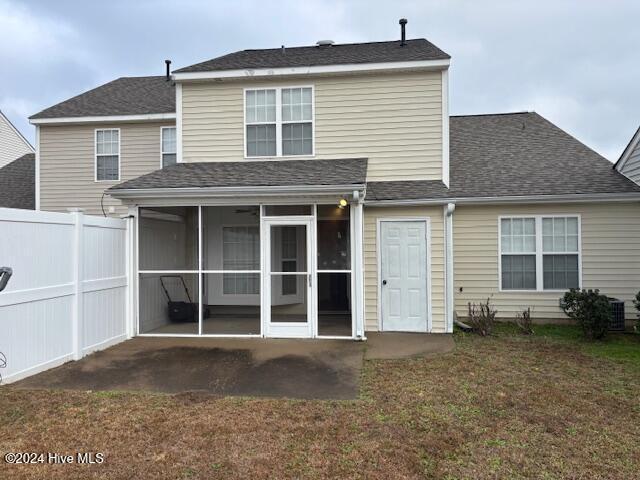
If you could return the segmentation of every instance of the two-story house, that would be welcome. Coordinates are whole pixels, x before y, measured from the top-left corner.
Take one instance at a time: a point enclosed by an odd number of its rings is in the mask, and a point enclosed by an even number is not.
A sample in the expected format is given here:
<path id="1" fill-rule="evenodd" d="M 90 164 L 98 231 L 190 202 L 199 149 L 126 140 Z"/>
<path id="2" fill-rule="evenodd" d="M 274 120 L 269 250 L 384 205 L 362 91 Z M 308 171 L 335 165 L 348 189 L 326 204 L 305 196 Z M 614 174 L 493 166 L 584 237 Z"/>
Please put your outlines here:
<path id="1" fill-rule="evenodd" d="M 426 39 L 404 40 L 395 41 L 349 44 L 322 41 L 313 46 L 240 51 L 167 73 L 167 77 L 121 78 L 32 116 L 37 129 L 38 208 L 55 211 L 79 206 L 89 213 L 126 214 L 136 218 L 134 266 L 139 335 L 216 335 L 337 338 L 364 338 L 367 331 L 451 332 L 455 313 L 465 316 L 468 303 L 491 299 L 502 318 L 510 318 L 527 306 L 539 320 L 563 318 L 557 299 L 570 287 L 590 287 L 630 302 L 640 285 L 640 188 L 613 169 L 608 161 L 535 113 L 449 117 L 449 56 Z M 196 310 L 167 308 L 167 299 L 186 299 L 187 292 Z"/>

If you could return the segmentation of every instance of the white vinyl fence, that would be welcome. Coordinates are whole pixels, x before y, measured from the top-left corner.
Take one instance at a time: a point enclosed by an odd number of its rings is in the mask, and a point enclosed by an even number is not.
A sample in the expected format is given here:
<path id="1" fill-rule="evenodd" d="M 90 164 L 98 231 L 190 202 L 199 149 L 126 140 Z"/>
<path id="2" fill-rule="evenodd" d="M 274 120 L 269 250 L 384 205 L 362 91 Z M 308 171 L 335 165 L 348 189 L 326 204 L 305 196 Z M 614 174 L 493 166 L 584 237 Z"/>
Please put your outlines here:
<path id="1" fill-rule="evenodd" d="M 129 324 L 127 317 L 129 298 L 127 267 L 129 251 L 126 220 L 87 216 L 80 213 L 57 213 L 0 208 L 0 266 L 13 268 L 13 274 L 4 291 L 0 292 L 0 350 L 6 358 L 6 367 L 0 371 L 4 383 L 15 381 L 115 344 L 127 338 Z"/>

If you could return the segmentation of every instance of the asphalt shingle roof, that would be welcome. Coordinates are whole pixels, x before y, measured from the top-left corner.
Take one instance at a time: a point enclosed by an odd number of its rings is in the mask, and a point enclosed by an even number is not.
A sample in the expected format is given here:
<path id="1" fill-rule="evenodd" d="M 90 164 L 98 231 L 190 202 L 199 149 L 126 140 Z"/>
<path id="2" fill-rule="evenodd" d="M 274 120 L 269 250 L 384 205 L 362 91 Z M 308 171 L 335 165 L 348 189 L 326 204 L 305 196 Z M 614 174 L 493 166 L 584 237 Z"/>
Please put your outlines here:
<path id="1" fill-rule="evenodd" d="M 29 153 L 0 168 L 0 207 L 8 208 L 35 209 L 35 154 Z"/>
<path id="2" fill-rule="evenodd" d="M 329 46 L 315 46 L 293 47 L 266 49 L 256 49 L 239 51 L 176 70 L 175 73 L 217 71 L 226 70 L 314 66 L 327 65 L 414 61 L 427 60 L 448 60 L 450 56 L 425 39 L 408 39 L 405 46 L 401 46 L 399 40 L 394 41 L 346 44 L 336 44 Z"/>
<path id="3" fill-rule="evenodd" d="M 341 160 L 294 160 L 272 161 L 215 162 L 182 163 L 167 167 L 122 183 L 108 189 L 113 192 L 125 189 L 172 188 L 238 187 L 279 186 L 332 185 L 362 185 L 366 182 L 367 159 L 343 159 Z"/>
<path id="4" fill-rule="evenodd" d="M 608 193 L 640 193 L 640 187 L 613 169 L 610 162 L 538 114 L 525 112 L 509 114 L 455 116 L 450 118 L 450 187 L 448 191 L 440 181 L 376 182 L 367 184 L 367 200 L 379 200 L 434 198 L 501 197 L 506 196 L 591 194 Z"/>
<path id="5" fill-rule="evenodd" d="M 122 77 L 48 108 L 30 117 L 32 119 L 93 116 L 132 115 L 169 113 L 175 113 L 175 89 L 172 81 L 167 81 L 164 76 L 151 76 L 149 77 Z"/>

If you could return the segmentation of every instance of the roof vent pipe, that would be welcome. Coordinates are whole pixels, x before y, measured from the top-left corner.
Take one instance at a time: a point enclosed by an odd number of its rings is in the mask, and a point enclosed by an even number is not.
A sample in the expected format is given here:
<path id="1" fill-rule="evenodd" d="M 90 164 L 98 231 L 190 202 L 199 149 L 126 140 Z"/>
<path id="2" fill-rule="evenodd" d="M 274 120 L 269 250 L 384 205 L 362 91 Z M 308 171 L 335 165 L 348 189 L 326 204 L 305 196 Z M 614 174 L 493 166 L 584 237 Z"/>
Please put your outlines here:
<path id="1" fill-rule="evenodd" d="M 400 45 L 405 47 L 406 43 L 406 29 L 407 19 L 403 18 L 402 18 L 398 21 L 401 26 L 401 41 Z"/>
<path id="2" fill-rule="evenodd" d="M 170 70 L 171 60 L 167 60 L 169 59 L 165 60 L 166 68 L 166 81 L 169 81 L 170 79 Z"/>

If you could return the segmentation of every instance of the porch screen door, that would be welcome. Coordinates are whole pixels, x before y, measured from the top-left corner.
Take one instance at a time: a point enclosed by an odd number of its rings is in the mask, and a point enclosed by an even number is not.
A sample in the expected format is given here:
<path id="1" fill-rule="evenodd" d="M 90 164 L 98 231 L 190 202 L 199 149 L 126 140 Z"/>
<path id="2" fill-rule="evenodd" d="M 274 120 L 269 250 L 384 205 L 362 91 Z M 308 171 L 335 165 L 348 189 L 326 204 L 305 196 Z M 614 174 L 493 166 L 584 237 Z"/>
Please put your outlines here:
<path id="1" fill-rule="evenodd" d="M 270 220 L 266 222 L 268 242 L 266 247 L 268 255 L 266 265 L 267 270 L 265 290 L 267 328 L 266 335 L 273 337 L 310 337 L 312 333 L 311 319 L 312 315 L 311 289 L 314 281 L 311 270 L 310 244 L 311 240 L 311 220 Z"/>

